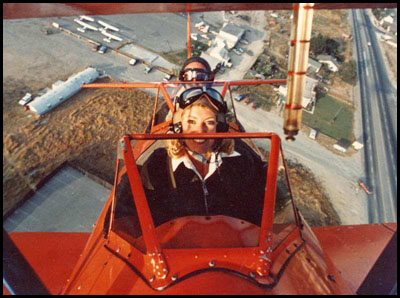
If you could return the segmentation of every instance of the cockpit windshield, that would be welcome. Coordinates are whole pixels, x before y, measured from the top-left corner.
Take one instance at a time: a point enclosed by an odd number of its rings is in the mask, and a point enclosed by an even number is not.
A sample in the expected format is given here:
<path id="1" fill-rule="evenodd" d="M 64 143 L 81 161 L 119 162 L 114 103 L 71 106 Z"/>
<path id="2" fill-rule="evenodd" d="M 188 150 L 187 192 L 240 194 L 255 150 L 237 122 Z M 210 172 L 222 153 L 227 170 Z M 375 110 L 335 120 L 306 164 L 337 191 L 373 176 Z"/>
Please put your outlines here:
<path id="1" fill-rule="evenodd" d="M 215 154 L 210 159 L 207 172 L 205 176 L 196 169 L 195 160 L 189 155 L 174 161 L 168 156 L 166 140 L 158 140 L 149 147 L 146 154 L 137 159 L 138 172 L 158 237 L 162 248 L 201 248 L 224 247 L 242 247 L 257 246 L 261 229 L 263 216 L 268 208 L 264 203 L 275 206 L 275 215 L 279 221 L 273 227 L 279 232 L 285 230 L 286 235 L 292 228 L 287 231 L 288 215 L 293 212 L 288 205 L 289 197 L 283 181 L 284 175 L 278 175 L 277 190 L 277 201 L 265 200 L 265 192 L 268 185 L 267 181 L 269 150 L 268 142 L 261 140 L 254 142 L 250 139 L 235 138 L 234 143 L 234 149 L 230 154 L 226 153 Z M 123 165 L 116 190 L 116 204 L 112 229 L 143 252 L 145 248 L 138 212 L 142 212 L 136 206 L 128 175 Z M 262 147 L 256 146 L 255 143 L 265 143 Z M 277 215 L 282 209 L 286 215 Z M 290 222 L 294 224 L 294 217 L 291 216 Z"/>
<path id="2" fill-rule="evenodd" d="M 182 123 L 179 131 L 165 126 L 163 131 L 149 135 L 149 139 L 136 141 L 135 146 L 131 143 L 132 159 L 120 158 L 121 164 L 117 172 L 115 192 L 115 203 L 109 213 L 110 220 L 105 222 L 112 225 L 111 230 L 125 239 L 141 251 L 145 253 L 144 230 L 151 230 L 154 226 L 161 248 L 185 248 L 254 247 L 259 245 L 260 232 L 262 227 L 270 226 L 278 232 L 288 233 L 293 229 L 294 217 L 290 217 L 290 225 L 278 215 L 280 222 L 272 227 L 273 215 L 286 207 L 289 197 L 287 190 L 283 190 L 284 183 L 278 182 L 285 176 L 278 173 L 278 167 L 283 164 L 279 159 L 280 142 L 275 135 L 275 144 L 266 135 L 250 138 L 236 126 L 230 126 L 230 121 L 219 117 L 220 111 L 223 107 L 218 96 L 213 92 L 224 93 L 220 86 L 212 90 L 207 86 L 200 90 L 190 90 L 189 95 L 197 98 L 183 97 L 176 93 L 172 101 L 175 107 L 183 109 L 179 119 Z M 227 106 L 228 112 L 234 110 L 233 103 Z M 187 101 L 189 108 L 184 107 L 183 99 Z M 220 122 L 225 122 L 225 128 L 221 128 Z M 172 124 L 179 121 L 172 117 Z M 145 221 L 142 213 L 148 213 Z M 110 227 L 105 224 L 105 231 Z M 141 148 L 137 153 L 135 147 Z M 197 101 L 203 102 L 197 106 Z M 281 234 L 280 239 L 285 239 Z"/>

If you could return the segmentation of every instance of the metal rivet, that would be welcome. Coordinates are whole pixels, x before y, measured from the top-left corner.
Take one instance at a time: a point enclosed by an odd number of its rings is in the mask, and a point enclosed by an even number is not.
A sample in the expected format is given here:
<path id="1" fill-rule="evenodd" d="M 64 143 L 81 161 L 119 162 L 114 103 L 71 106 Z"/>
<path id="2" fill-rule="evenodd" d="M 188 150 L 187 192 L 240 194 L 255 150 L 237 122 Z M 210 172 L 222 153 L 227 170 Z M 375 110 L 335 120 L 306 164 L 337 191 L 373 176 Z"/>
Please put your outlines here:
<path id="1" fill-rule="evenodd" d="M 174 281 L 177 279 L 177 275 L 175 273 L 173 276 L 172 274 L 171 280 Z"/>
<path id="2" fill-rule="evenodd" d="M 151 276 L 153 277 L 150 277 L 149 281 L 152 282 L 155 280 L 155 276 Z"/>
<path id="3" fill-rule="evenodd" d="M 334 276 L 329 274 L 328 277 L 328 279 L 332 281 L 332 282 L 336 282 L 335 278 L 334 277 Z"/>
<path id="4" fill-rule="evenodd" d="M 265 252 L 262 250 L 260 250 L 259 253 L 263 255 Z"/>
<path id="5" fill-rule="evenodd" d="M 251 278 L 255 278 L 256 276 L 256 274 L 254 272 L 250 272 L 249 274 Z"/>
<path id="6" fill-rule="evenodd" d="M 81 290 L 81 286 L 80 284 L 77 288 L 77 290 Z"/>
<path id="7" fill-rule="evenodd" d="M 216 263 L 214 262 L 216 261 L 210 261 L 209 264 L 210 267 L 214 267 Z"/>

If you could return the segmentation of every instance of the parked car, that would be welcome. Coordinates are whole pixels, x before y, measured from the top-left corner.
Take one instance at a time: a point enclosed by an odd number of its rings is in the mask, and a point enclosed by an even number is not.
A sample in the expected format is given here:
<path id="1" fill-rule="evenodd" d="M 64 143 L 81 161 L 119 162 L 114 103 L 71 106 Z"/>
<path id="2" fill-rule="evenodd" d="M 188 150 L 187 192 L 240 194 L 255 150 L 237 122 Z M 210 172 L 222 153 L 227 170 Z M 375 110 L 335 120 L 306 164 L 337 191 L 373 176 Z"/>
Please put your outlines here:
<path id="1" fill-rule="evenodd" d="M 232 66 L 232 62 L 226 62 L 225 65 L 227 68 L 231 68 Z"/>
<path id="2" fill-rule="evenodd" d="M 145 73 L 147 74 L 151 72 L 152 68 L 151 66 L 146 66 L 144 70 Z"/>
<path id="3" fill-rule="evenodd" d="M 250 42 L 245 39 L 243 37 L 239 42 L 243 44 L 248 45 L 249 43 Z"/>
<path id="4" fill-rule="evenodd" d="M 369 195 L 372 194 L 371 190 L 369 189 L 366 183 L 361 180 L 359 180 L 358 183 L 363 190 Z"/>
<path id="5" fill-rule="evenodd" d="M 235 47 L 233 50 L 234 53 L 240 56 L 241 54 L 242 56 L 242 52 L 238 51 Z"/>
<path id="6" fill-rule="evenodd" d="M 107 52 L 107 47 L 105 46 L 100 46 L 99 50 L 97 51 L 101 54 L 103 54 Z"/>
<path id="7" fill-rule="evenodd" d="M 171 81 L 171 79 L 173 76 L 174 75 L 166 74 L 163 79 L 164 82 L 168 82 L 170 79 Z"/>
<path id="8" fill-rule="evenodd" d="M 238 47 L 237 46 L 236 50 L 243 54 L 244 52 L 244 50 L 242 48 Z"/>
<path id="9" fill-rule="evenodd" d="M 245 97 L 245 95 L 241 94 L 239 96 L 238 94 L 235 98 L 236 101 L 242 101 Z"/>
<path id="10" fill-rule="evenodd" d="M 32 95 L 30 93 L 26 93 L 26 94 L 18 103 L 23 106 L 24 106 L 32 100 Z"/>
<path id="11" fill-rule="evenodd" d="M 316 139 L 317 131 L 315 129 L 311 129 L 309 136 L 311 139 L 315 140 Z"/>
<path id="12" fill-rule="evenodd" d="M 137 59 L 130 59 L 129 62 L 129 64 L 133 66 L 137 63 Z"/>

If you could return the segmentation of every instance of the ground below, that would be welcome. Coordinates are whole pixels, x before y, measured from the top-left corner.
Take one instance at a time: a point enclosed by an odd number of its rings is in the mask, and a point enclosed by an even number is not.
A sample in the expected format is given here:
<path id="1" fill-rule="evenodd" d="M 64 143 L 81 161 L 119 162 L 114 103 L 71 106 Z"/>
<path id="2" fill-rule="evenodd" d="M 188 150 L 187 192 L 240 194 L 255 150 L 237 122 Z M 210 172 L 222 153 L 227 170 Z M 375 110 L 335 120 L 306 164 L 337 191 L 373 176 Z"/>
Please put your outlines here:
<path id="1" fill-rule="evenodd" d="M 31 192 L 36 190 L 40 181 L 66 161 L 112 184 L 115 167 L 118 140 L 124 133 L 143 133 L 150 119 L 153 105 L 153 101 L 151 96 L 139 90 L 125 89 L 85 89 L 44 116 L 38 116 L 32 112 L 26 110 L 16 102 L 28 91 L 35 92 L 44 87 L 40 83 L 36 86 L 30 85 L 25 82 L 6 78 L 4 83 L 3 98 L 3 216 L 9 212 Z M 293 192 L 298 206 L 308 221 L 313 225 L 335 225 L 340 224 L 339 218 L 329 202 L 323 189 L 310 171 L 299 164 L 291 164 L 289 168 Z"/>

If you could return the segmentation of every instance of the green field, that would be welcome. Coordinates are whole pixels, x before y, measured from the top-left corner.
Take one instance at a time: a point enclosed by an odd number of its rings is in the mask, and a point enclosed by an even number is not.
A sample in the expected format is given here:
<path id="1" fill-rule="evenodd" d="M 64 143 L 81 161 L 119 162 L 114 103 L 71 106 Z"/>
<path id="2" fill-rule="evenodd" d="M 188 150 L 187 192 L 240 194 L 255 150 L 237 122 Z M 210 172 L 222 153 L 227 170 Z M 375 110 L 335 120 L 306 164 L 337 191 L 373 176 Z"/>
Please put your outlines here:
<path id="1" fill-rule="evenodd" d="M 350 141 L 354 141 L 353 130 L 353 108 L 326 95 L 318 98 L 316 106 L 313 115 L 303 111 L 302 117 L 305 124 L 310 127 L 316 129 L 320 132 L 338 140 L 341 139 L 345 139 Z"/>

